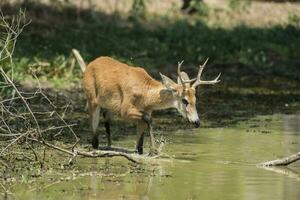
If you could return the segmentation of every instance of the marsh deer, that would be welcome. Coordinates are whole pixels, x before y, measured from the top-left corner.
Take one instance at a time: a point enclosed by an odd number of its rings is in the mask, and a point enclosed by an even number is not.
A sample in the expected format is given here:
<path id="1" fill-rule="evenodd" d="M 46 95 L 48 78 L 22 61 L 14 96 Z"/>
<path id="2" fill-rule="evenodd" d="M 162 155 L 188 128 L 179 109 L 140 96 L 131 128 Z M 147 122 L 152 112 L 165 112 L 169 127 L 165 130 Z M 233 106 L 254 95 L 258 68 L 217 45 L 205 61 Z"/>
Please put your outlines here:
<path id="1" fill-rule="evenodd" d="M 196 87 L 202 84 L 215 84 L 219 82 L 220 73 L 213 81 L 205 81 L 201 80 L 201 74 L 207 62 L 207 59 L 203 65 L 200 65 L 198 74 L 196 78 L 190 79 L 186 73 L 181 71 L 182 62 L 178 64 L 177 72 L 178 76 L 177 84 L 166 76 L 160 73 L 162 79 L 162 83 L 152 78 L 143 68 L 130 66 L 108 57 L 99 57 L 90 63 L 85 69 L 83 81 L 84 88 L 87 96 L 91 127 L 93 135 L 92 144 L 93 148 L 98 148 L 99 142 L 97 129 L 99 122 L 100 109 L 103 114 L 107 137 L 107 145 L 111 146 L 111 140 L 110 125 L 112 114 L 119 114 L 123 119 L 135 121 L 137 125 L 137 133 L 136 150 L 139 154 L 143 154 L 143 147 L 144 133 L 147 131 L 150 135 L 150 153 L 155 153 L 155 147 L 153 134 L 151 130 L 151 117 L 152 111 L 170 108 L 176 108 L 181 115 L 196 127 L 200 127 L 200 121 L 197 113 L 196 104 Z M 76 57 L 78 60 L 79 53 Z"/>

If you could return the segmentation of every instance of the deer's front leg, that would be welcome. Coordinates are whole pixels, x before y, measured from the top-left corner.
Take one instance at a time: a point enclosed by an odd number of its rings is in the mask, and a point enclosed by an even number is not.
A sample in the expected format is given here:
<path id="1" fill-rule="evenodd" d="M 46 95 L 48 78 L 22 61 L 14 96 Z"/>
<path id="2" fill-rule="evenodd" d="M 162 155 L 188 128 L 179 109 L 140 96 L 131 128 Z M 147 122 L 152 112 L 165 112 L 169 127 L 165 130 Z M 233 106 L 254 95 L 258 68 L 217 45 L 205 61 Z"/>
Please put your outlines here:
<path id="1" fill-rule="evenodd" d="M 143 154 L 143 146 L 144 136 L 145 130 L 148 130 L 150 137 L 150 153 L 148 154 L 152 155 L 157 154 L 157 151 L 155 147 L 155 142 L 154 137 L 152 131 L 152 121 L 151 114 L 150 114 L 146 112 L 140 111 L 135 108 L 129 108 L 131 109 L 127 109 L 126 112 L 122 112 L 123 119 L 124 118 L 132 119 L 137 121 L 137 135 L 136 150 L 139 154 Z"/>
<path id="2" fill-rule="evenodd" d="M 129 120 L 128 119 L 138 122 L 137 123 L 137 135 L 136 148 L 136 152 L 140 154 L 144 154 L 143 153 L 144 133 L 147 127 L 146 121 L 142 120 L 143 113 L 133 107 L 129 108 L 127 107 L 123 107 L 123 111 L 122 109 L 121 114 L 122 118 Z"/>
<path id="3" fill-rule="evenodd" d="M 154 156 L 152 155 L 156 155 L 158 154 L 157 149 L 155 146 L 155 140 L 152 129 L 152 119 L 151 114 L 144 112 L 143 111 L 143 115 L 142 118 L 144 122 L 146 122 L 148 130 L 150 137 L 150 150 L 149 155 Z"/>

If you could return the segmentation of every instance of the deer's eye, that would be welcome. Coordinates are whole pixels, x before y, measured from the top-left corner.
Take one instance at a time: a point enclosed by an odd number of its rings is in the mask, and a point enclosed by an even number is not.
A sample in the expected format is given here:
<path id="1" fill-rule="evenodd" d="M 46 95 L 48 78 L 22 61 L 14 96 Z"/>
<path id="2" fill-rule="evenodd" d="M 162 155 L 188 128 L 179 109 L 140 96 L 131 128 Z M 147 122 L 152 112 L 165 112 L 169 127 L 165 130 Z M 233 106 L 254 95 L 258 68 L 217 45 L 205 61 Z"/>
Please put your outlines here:
<path id="1" fill-rule="evenodd" d="M 186 106 L 190 103 L 185 99 L 182 99 L 182 103 Z"/>

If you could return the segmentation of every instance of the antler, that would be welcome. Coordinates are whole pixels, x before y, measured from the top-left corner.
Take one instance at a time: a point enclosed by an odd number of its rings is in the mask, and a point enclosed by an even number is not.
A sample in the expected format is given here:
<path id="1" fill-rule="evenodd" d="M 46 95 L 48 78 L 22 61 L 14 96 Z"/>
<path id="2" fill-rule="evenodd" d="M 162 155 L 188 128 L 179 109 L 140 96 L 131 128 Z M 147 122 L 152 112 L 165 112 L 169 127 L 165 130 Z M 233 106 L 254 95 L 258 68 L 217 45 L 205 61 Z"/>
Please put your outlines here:
<path id="1" fill-rule="evenodd" d="M 180 62 L 178 62 L 178 66 L 177 70 L 178 76 L 183 87 L 185 88 L 185 84 L 188 83 L 194 82 L 196 79 L 197 78 L 191 79 L 185 79 L 185 81 L 182 77 L 181 67 L 184 61 L 184 60 Z"/>
<path id="2" fill-rule="evenodd" d="M 199 85 L 202 84 L 216 84 L 216 83 L 220 82 L 219 77 L 221 76 L 221 72 L 214 80 L 210 81 L 204 81 L 200 79 L 201 77 L 202 72 L 208 60 L 208 57 L 205 62 L 203 62 L 205 63 L 199 66 L 199 70 L 196 80 L 193 84 L 192 87 L 195 88 Z"/>

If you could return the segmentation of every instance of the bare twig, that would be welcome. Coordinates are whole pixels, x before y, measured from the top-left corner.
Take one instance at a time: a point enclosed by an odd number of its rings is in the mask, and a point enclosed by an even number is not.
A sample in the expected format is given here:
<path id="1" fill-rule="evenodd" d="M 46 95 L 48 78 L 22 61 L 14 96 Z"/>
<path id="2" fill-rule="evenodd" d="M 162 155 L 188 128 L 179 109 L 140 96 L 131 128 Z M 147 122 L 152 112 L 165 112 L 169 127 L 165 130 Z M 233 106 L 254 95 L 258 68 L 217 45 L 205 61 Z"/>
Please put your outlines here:
<path id="1" fill-rule="evenodd" d="M 4 71 L 2 67 L 0 67 L 0 71 L 1 73 L 5 78 L 11 85 L 13 87 L 17 94 L 23 102 L 25 106 L 30 113 L 36 125 L 38 134 L 39 134 L 41 138 L 41 135 L 42 137 L 39 124 L 29 105 L 26 100 L 15 85 L 12 81 L 7 75 Z"/>
<path id="2" fill-rule="evenodd" d="M 66 123 L 66 122 L 60 114 L 55 111 L 53 112 L 58 116 L 60 121 L 62 121 L 69 130 L 72 133 L 76 140 L 75 143 L 76 144 L 78 143 L 80 139 L 78 138 L 76 134 L 73 130 L 70 125 Z M 48 102 L 55 110 L 56 107 L 47 96 L 48 95 L 46 95 L 42 92 L 39 80 L 36 75 L 36 74 L 33 73 L 34 78 L 35 77 L 38 82 L 39 87 L 40 89 L 40 93 Z"/>
<path id="3" fill-rule="evenodd" d="M 22 138 L 28 136 L 26 135 L 30 133 L 27 132 L 26 134 L 22 134 L 16 138 L 4 148 L 1 150 L 0 155 L 4 153 L 8 148 L 14 144 L 19 140 Z"/>

